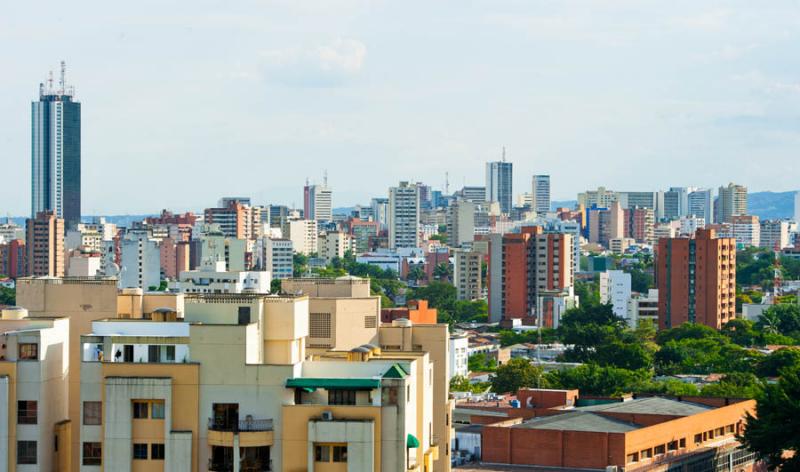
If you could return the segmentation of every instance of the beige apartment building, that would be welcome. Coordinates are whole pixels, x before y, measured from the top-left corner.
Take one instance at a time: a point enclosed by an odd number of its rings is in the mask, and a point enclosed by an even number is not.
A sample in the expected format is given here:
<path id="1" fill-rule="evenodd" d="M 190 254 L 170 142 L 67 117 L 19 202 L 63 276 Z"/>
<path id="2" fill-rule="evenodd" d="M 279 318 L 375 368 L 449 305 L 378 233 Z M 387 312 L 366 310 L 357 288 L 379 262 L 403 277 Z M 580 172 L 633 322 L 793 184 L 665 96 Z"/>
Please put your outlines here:
<path id="1" fill-rule="evenodd" d="M 117 292 L 115 279 L 27 279 L 20 279 L 18 301 L 30 307 L 3 310 L 0 331 L 5 348 L 0 354 L 0 401 L 4 409 L 0 421 L 0 470 L 227 471 L 333 471 L 396 470 L 437 471 L 450 469 L 451 404 L 448 389 L 448 334 L 446 325 L 415 325 L 399 319 L 390 326 L 379 326 L 380 301 L 370 294 L 368 282 L 355 278 L 285 281 L 296 293 L 281 296 L 262 294 L 155 294 L 136 289 Z M 328 349 L 308 347 L 313 310 L 331 315 L 338 328 L 332 329 Z M 369 324 L 370 328 L 346 329 Z"/>

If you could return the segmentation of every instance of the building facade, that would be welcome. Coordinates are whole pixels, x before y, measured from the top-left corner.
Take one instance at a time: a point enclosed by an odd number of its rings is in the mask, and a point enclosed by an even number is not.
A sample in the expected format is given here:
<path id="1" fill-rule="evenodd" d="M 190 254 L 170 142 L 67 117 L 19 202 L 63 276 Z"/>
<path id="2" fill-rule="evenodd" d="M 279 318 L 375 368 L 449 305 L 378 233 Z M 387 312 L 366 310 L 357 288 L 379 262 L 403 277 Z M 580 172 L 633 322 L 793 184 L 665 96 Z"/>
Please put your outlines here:
<path id="1" fill-rule="evenodd" d="M 501 212 L 507 214 L 511 211 L 513 199 L 513 163 L 504 161 L 488 162 L 486 165 L 486 201 L 499 203 Z"/>
<path id="2" fill-rule="evenodd" d="M 399 186 L 389 188 L 389 194 L 388 211 L 389 245 L 391 249 L 404 248 L 415 248 L 420 246 L 420 200 L 419 192 L 415 184 L 411 184 L 407 182 L 400 182 Z"/>
<path id="3" fill-rule="evenodd" d="M 538 213 L 546 213 L 550 211 L 551 203 L 551 198 L 550 175 L 534 175 L 532 179 L 531 209 Z"/>
<path id="4" fill-rule="evenodd" d="M 656 254 L 656 280 L 659 298 L 659 328 L 664 329 L 676 327 L 685 322 L 703 324 L 718 329 L 735 317 L 736 242 L 731 238 L 718 238 L 714 229 L 703 229 L 696 232 L 694 238 L 685 237 L 677 238 L 662 238 L 659 242 Z"/>
<path id="5" fill-rule="evenodd" d="M 65 273 L 65 258 L 64 241 L 65 221 L 57 216 L 51 211 L 44 211 L 36 214 L 36 218 L 28 219 L 26 225 L 26 241 L 28 269 L 27 274 L 35 276 L 63 277 Z"/>

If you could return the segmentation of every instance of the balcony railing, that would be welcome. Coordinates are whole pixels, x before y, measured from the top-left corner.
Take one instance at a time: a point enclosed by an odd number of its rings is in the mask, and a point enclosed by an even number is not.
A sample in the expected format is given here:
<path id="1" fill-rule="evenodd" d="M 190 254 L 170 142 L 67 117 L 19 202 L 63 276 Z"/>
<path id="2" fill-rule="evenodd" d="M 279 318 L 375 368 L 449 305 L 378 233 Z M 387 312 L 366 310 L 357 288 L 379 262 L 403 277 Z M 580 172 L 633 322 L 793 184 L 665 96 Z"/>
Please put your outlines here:
<path id="1" fill-rule="evenodd" d="M 209 459 L 208 464 L 208 470 L 215 472 L 233 472 L 233 463 L 229 461 L 214 461 L 213 459 Z"/>
<path id="2" fill-rule="evenodd" d="M 226 421 L 213 418 L 209 418 L 208 423 L 208 429 L 216 431 L 247 432 L 273 431 L 273 419 L 257 419 L 247 418 L 243 420 L 235 421 Z"/>
<path id="3" fill-rule="evenodd" d="M 272 470 L 272 460 L 254 461 L 245 460 L 240 460 L 240 472 L 268 472 Z M 233 461 L 215 461 L 210 458 L 208 462 L 208 470 L 215 472 L 233 472 Z"/>

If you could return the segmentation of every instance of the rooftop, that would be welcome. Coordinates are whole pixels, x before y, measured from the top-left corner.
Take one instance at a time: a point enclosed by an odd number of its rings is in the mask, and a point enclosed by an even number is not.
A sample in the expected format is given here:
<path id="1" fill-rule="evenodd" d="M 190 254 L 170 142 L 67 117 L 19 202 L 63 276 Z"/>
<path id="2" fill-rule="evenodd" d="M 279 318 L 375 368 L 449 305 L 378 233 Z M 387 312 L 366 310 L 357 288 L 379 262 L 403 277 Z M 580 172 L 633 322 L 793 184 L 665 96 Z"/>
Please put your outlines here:
<path id="1" fill-rule="evenodd" d="M 582 411 L 575 411 L 553 416 L 538 417 L 522 423 L 512 426 L 512 428 L 540 429 L 551 430 L 578 431 L 591 432 L 624 433 L 641 428 L 641 426 L 632 423 L 606 417 L 595 413 Z"/>
<path id="2" fill-rule="evenodd" d="M 648 397 L 623 402 L 619 402 L 581 407 L 576 409 L 586 412 L 602 412 L 637 414 L 654 414 L 678 416 L 689 416 L 707 411 L 714 408 L 705 405 L 659 397 Z"/>

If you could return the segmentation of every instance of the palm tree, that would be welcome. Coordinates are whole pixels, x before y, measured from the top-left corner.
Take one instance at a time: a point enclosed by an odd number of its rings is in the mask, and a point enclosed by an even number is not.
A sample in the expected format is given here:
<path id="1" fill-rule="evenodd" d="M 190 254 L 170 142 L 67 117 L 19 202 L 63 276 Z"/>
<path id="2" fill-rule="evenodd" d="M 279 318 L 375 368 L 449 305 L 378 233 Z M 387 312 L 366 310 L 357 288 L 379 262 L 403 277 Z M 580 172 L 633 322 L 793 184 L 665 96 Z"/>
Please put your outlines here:
<path id="1" fill-rule="evenodd" d="M 452 275 L 452 267 L 447 262 L 443 262 L 436 265 L 433 272 L 433 275 L 435 279 L 440 281 L 444 279 L 449 280 Z"/>

